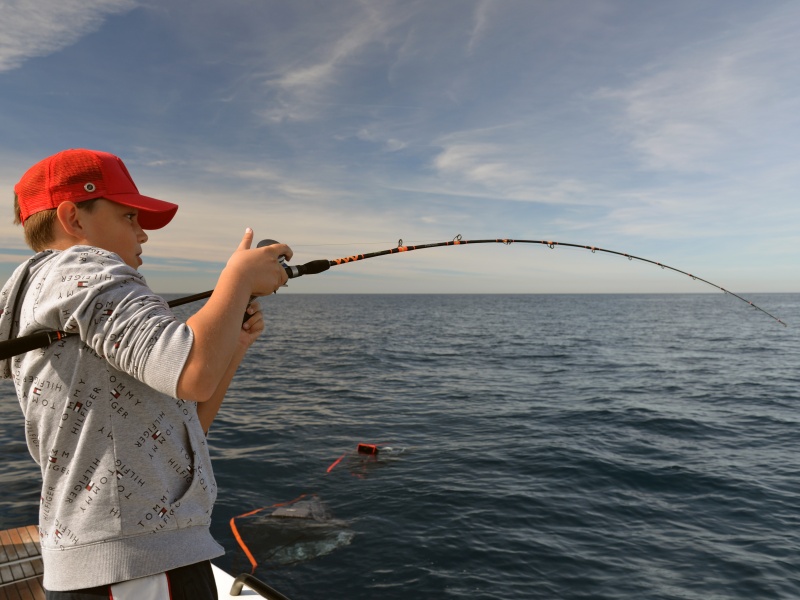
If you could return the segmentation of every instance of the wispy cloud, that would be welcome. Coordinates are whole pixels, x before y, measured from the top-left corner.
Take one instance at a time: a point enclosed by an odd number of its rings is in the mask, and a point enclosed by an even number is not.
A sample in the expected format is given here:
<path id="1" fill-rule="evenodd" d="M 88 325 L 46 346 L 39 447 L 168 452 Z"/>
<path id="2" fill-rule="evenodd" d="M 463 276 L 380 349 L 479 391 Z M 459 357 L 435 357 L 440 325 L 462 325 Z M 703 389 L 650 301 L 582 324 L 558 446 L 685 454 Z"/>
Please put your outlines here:
<path id="1" fill-rule="evenodd" d="M 26 167 L 54 151 L 79 144 L 109 150 L 123 157 L 143 193 L 177 202 L 182 208 L 167 230 L 154 232 L 145 248 L 145 266 L 171 286 L 180 270 L 204 279 L 183 289 L 211 286 L 214 271 L 237 245 L 246 226 L 297 247 L 299 261 L 362 252 L 369 241 L 452 239 L 455 234 L 563 239 L 625 249 L 645 256 L 666 247 L 677 254 L 712 239 L 721 265 L 733 249 L 770 265 L 772 249 L 757 246 L 778 236 L 782 252 L 791 253 L 800 181 L 800 43 L 795 40 L 800 7 L 789 1 L 726 3 L 724 12 L 688 0 L 666 3 L 585 0 L 570 3 L 503 0 L 320 0 L 205 2 L 186 0 L 0 0 L 0 187 L 8 193 Z M 399 289 L 416 290 L 419 271 L 450 260 L 414 262 L 414 258 L 392 262 Z M 5 272 L 24 249 L 20 229 L 0 218 Z M 463 267 L 465 289 L 473 283 L 466 271 L 483 268 L 485 247 Z M 367 263 L 349 271 L 373 282 L 381 269 Z"/>
<path id="2" fill-rule="evenodd" d="M 473 26 L 467 46 L 467 51 L 469 55 L 473 54 L 476 47 L 484 37 L 490 20 L 490 14 L 497 4 L 497 0 L 479 0 L 473 12 Z"/>
<path id="3" fill-rule="evenodd" d="M 358 132 L 356 136 L 359 140 L 378 144 L 382 146 L 383 150 L 390 152 L 396 152 L 405 148 L 408 146 L 408 142 L 392 137 L 386 137 L 383 135 L 376 132 L 368 127 L 364 127 Z"/>
<path id="4" fill-rule="evenodd" d="M 25 0 L 5 0 L 0 6 L 0 72 L 16 69 L 29 58 L 45 56 L 72 44 L 84 36 L 98 29 L 109 15 L 122 13 L 130 10 L 136 6 L 135 0 L 39 0 L 32 2 Z"/>
<path id="5" fill-rule="evenodd" d="M 745 166 L 757 165 L 761 151 L 773 154 L 768 146 L 781 139 L 781 129 L 800 123 L 800 80 L 796 66 L 800 60 L 800 47 L 796 33 L 800 10 L 796 4 L 789 3 L 755 23 L 740 24 L 738 30 L 678 50 L 658 63 L 652 64 L 628 86 L 617 88 L 605 88 L 598 96 L 619 102 L 624 113 L 619 126 L 630 138 L 632 147 L 645 168 L 701 173 L 735 172 Z M 795 151 L 799 148 L 797 140 L 785 140 Z"/>
<path id="6" fill-rule="evenodd" d="M 270 93 L 269 105 L 259 112 L 267 122 L 302 121 L 315 118 L 320 112 L 320 107 L 330 103 L 330 89 L 340 84 L 341 69 L 348 61 L 353 61 L 372 44 L 379 44 L 391 25 L 377 3 L 367 2 L 357 2 L 341 14 L 337 14 L 338 25 L 332 32 L 327 23 L 315 23 L 312 27 L 321 34 L 312 50 L 280 66 L 278 71 L 269 73 L 264 80 L 264 86 Z"/>
<path id="7" fill-rule="evenodd" d="M 603 197 L 591 192 L 592 184 L 551 169 L 551 163 L 546 148 L 538 147 L 534 143 L 517 140 L 495 141 L 482 141 L 479 133 L 471 132 L 445 138 L 440 141 L 441 151 L 432 159 L 432 166 L 442 186 L 467 195 L 476 194 L 497 199 L 560 205 L 602 203 Z"/>

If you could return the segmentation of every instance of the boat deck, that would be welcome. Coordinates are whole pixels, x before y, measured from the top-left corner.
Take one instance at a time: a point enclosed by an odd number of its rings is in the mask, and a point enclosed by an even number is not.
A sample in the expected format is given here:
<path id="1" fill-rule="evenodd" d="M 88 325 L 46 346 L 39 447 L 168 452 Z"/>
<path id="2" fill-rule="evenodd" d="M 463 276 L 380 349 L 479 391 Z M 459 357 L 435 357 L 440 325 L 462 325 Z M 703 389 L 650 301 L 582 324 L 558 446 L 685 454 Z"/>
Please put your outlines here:
<path id="1" fill-rule="evenodd" d="M 45 593 L 42 585 L 43 567 L 38 528 L 33 525 L 0 531 L 0 600 L 45 600 Z"/>

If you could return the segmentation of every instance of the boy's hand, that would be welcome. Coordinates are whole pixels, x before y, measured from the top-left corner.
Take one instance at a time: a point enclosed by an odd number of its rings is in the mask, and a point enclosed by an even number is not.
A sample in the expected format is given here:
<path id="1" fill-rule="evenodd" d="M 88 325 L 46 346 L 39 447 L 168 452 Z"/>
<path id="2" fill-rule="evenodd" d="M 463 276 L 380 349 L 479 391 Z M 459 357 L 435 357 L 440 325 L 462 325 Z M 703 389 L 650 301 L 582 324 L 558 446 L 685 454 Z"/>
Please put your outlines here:
<path id="1" fill-rule="evenodd" d="M 290 247 L 284 244 L 276 244 L 259 248 L 251 249 L 254 235 L 251 227 L 247 229 L 237 249 L 228 261 L 226 268 L 234 270 L 245 284 L 249 285 L 250 296 L 265 296 L 273 293 L 289 279 L 285 270 L 278 261 L 278 257 L 283 255 L 287 261 L 291 259 L 293 253 Z"/>
<path id="2" fill-rule="evenodd" d="M 265 326 L 263 315 L 260 305 L 257 301 L 252 301 L 248 307 L 246 313 L 251 316 L 247 321 L 243 323 L 239 338 L 239 343 L 245 350 L 253 344 L 263 331 Z"/>
<path id="3" fill-rule="evenodd" d="M 251 303 L 250 297 L 270 295 L 288 280 L 288 275 L 277 259 L 283 254 L 287 260 L 292 257 L 292 250 L 283 243 L 252 249 L 253 231 L 248 228 L 240 244 L 227 263 L 208 302 L 185 322 L 193 331 L 194 341 L 178 382 L 177 393 L 180 398 L 204 402 L 213 397 L 226 377 L 226 373 L 238 353 L 244 354 L 242 344 L 252 344 L 264 328 L 263 317 L 258 310 L 243 328 L 242 313 Z"/>
<path id="4" fill-rule="evenodd" d="M 243 323 L 238 334 L 238 344 L 235 349 L 228 367 L 214 392 L 208 400 L 198 403 L 197 412 L 203 431 L 207 434 L 212 423 L 215 418 L 226 395 L 229 384 L 250 347 L 264 330 L 265 326 L 262 312 L 258 301 L 253 301 L 248 306 L 246 312 L 250 317 L 247 322 Z"/>

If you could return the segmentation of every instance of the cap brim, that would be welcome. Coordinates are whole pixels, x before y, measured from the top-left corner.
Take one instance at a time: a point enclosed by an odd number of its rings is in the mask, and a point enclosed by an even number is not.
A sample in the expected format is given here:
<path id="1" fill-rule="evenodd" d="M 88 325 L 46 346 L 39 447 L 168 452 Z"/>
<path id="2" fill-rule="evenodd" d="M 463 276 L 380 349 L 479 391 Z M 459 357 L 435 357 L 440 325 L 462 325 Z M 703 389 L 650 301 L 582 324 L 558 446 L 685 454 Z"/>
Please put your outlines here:
<path id="1" fill-rule="evenodd" d="M 175 215 L 179 207 L 175 204 L 157 199 L 137 194 L 111 194 L 103 197 L 111 201 L 138 209 L 138 222 L 142 229 L 153 230 L 162 228 L 168 224 Z"/>

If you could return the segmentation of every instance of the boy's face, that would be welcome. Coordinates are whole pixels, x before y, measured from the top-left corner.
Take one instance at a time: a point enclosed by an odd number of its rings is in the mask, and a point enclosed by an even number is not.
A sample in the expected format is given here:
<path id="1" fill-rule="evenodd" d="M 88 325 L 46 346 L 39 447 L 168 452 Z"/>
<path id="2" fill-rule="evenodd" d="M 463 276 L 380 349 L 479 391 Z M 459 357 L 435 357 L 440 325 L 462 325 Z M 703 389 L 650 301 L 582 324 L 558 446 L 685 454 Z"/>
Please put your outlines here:
<path id="1" fill-rule="evenodd" d="M 120 204 L 104 199 L 98 199 L 91 210 L 81 210 L 81 223 L 84 229 L 84 242 L 88 245 L 95 246 L 118 254 L 131 268 L 137 269 L 143 262 L 140 257 L 142 250 L 141 245 L 148 240 L 148 236 L 140 226 L 138 222 L 138 209 Z"/>

